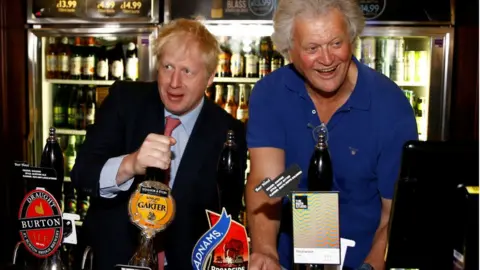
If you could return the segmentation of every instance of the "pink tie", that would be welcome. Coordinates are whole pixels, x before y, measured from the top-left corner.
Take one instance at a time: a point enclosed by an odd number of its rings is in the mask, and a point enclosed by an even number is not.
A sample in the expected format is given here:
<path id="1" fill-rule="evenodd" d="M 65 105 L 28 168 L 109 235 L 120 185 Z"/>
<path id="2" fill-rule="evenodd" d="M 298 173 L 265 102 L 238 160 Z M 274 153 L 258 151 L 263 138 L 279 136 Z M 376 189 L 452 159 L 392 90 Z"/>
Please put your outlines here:
<path id="1" fill-rule="evenodd" d="M 177 127 L 179 126 L 181 122 L 180 119 L 174 118 L 168 116 L 167 115 L 166 120 L 164 135 L 167 136 L 171 136 L 172 131 Z M 165 259 L 165 255 L 163 250 L 159 252 L 158 253 L 158 268 L 159 270 L 163 270 L 164 269 Z M 166 170 L 165 175 L 165 177 L 164 184 L 169 185 L 170 175 L 170 167 Z"/>

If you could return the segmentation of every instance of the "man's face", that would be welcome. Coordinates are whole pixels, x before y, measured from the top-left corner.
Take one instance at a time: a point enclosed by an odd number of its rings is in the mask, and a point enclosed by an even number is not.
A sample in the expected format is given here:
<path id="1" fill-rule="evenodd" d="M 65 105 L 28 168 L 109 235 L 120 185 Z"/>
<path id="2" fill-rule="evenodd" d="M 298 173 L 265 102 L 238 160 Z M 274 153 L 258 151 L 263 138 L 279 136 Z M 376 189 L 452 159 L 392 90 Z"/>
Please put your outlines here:
<path id="1" fill-rule="evenodd" d="M 348 28 L 343 16 L 337 9 L 332 9 L 324 14 L 311 19 L 307 18 L 297 18 L 294 23 L 293 30 L 293 44 L 292 48 L 289 52 L 293 63 L 298 71 L 306 78 L 307 82 L 313 90 L 323 92 L 331 93 L 336 91 L 343 85 L 351 62 L 352 50 Z"/>
<path id="2" fill-rule="evenodd" d="M 182 44 L 175 42 L 170 42 L 166 44 L 159 60 L 158 83 L 161 99 L 166 109 L 170 112 L 176 115 L 182 115 L 191 111 L 199 104 L 204 94 L 206 88 L 213 82 L 214 74 L 210 75 L 206 73 L 205 61 L 195 42 L 189 41 L 190 46 L 185 46 L 186 42 Z"/>

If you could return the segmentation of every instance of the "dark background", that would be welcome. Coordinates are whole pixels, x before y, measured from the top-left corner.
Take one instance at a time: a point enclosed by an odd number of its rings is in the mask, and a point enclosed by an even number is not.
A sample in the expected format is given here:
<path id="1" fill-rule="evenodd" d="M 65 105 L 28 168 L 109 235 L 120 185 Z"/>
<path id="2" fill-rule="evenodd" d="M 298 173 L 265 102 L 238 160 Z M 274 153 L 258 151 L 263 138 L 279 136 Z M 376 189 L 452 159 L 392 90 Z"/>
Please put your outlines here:
<path id="1" fill-rule="evenodd" d="M 13 180 L 11 168 L 14 160 L 27 160 L 27 144 L 31 118 L 28 105 L 27 86 L 27 43 L 25 26 L 26 18 L 26 1 L 8 0 L 0 0 L 0 221 L 1 225 L 0 236 L 2 247 L 0 254 L 0 267 L 11 261 L 13 247 L 19 239 L 19 234 L 15 227 L 19 203 L 23 196 L 21 183 Z M 478 140 L 478 46 L 478 35 L 479 31 L 478 20 L 478 1 L 457 0 L 455 4 L 455 30 L 453 76 L 449 138 L 457 140 Z M 427 10 L 430 17 L 437 18 L 442 21 L 449 16 L 438 6 L 446 7 L 447 0 L 415 0 L 399 0 L 400 5 L 391 11 L 386 10 L 384 15 L 394 16 L 404 13 L 413 16 L 420 16 L 421 12 L 413 12 L 412 6 L 420 6 Z M 182 1 L 188 1 L 189 5 L 180 5 L 176 7 L 194 8 L 197 1 L 187 0 L 172 0 L 178 4 Z M 386 0 L 390 3 L 394 0 Z M 193 14 L 187 11 L 189 16 Z"/>

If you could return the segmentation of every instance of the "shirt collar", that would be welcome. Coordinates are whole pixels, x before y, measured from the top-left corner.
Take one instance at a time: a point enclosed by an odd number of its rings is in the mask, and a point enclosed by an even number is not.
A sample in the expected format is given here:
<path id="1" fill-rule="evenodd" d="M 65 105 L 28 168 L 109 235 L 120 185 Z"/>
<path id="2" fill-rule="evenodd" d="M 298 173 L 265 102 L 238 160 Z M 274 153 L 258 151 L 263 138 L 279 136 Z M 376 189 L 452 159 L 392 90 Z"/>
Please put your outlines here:
<path id="1" fill-rule="evenodd" d="M 184 127 L 188 134 L 188 136 L 190 136 L 193 130 L 194 126 L 203 106 L 204 102 L 204 98 L 203 96 L 200 102 L 194 109 L 187 113 L 183 115 L 179 116 L 175 115 L 170 112 L 165 108 L 164 111 L 165 117 L 170 116 L 180 119 L 182 127 L 183 126 Z"/>
<path id="2" fill-rule="evenodd" d="M 368 67 L 364 65 L 357 60 L 355 56 L 352 56 L 352 60 L 357 67 L 358 73 L 357 80 L 356 84 L 352 93 L 347 101 L 344 106 L 357 109 L 364 110 L 368 110 L 370 107 L 370 88 L 368 87 L 370 79 L 368 71 Z M 289 70 L 287 76 L 283 76 L 283 81 L 284 83 L 290 91 L 297 92 L 300 96 L 305 98 L 308 96 L 303 77 L 295 70 L 293 64 L 289 64 L 287 68 Z"/>

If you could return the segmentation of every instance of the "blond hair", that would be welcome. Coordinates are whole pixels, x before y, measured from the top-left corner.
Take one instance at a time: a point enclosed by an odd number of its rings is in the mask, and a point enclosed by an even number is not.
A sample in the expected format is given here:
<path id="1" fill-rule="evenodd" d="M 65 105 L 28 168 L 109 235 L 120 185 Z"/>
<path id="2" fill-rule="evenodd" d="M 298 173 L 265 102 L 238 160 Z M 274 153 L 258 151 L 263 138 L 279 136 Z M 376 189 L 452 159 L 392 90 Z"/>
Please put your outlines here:
<path id="1" fill-rule="evenodd" d="M 350 41 L 354 42 L 355 38 L 363 31 L 365 24 L 365 20 L 357 0 L 280 0 L 273 19 L 274 21 L 274 32 L 272 35 L 272 39 L 278 51 L 288 59 L 288 52 L 291 48 L 292 44 L 292 31 L 295 18 L 308 16 L 312 17 L 324 14 L 335 8 L 339 10 L 343 14 L 349 30 L 350 37 Z"/>
<path id="2" fill-rule="evenodd" d="M 180 45 L 188 45 L 188 47 L 196 44 L 204 59 L 207 75 L 209 76 L 215 72 L 217 66 L 220 49 L 219 43 L 215 36 L 207 30 L 207 28 L 200 22 L 196 20 L 182 18 L 173 20 L 159 28 L 158 36 L 154 44 L 154 52 L 158 63 L 163 53 L 165 45 L 170 42 L 178 43 Z"/>

